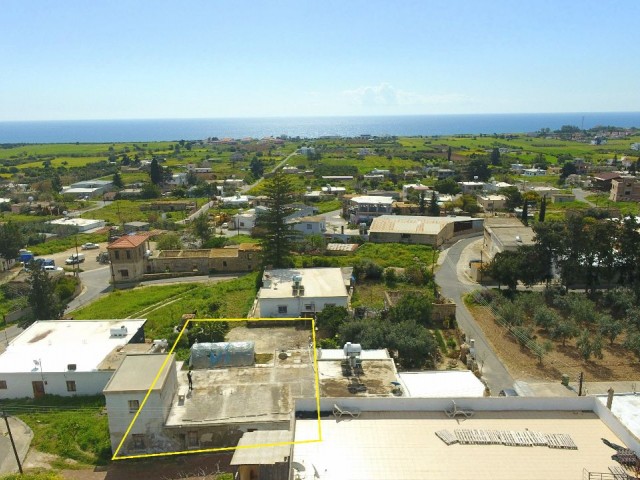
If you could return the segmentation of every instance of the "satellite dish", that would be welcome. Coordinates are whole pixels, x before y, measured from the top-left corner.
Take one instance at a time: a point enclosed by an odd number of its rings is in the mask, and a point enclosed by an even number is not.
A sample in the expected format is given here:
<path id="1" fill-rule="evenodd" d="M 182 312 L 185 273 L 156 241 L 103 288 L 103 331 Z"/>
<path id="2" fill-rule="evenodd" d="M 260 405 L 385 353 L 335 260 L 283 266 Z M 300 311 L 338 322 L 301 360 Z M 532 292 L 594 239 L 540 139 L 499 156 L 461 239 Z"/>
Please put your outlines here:
<path id="1" fill-rule="evenodd" d="M 34 365 L 38 366 L 40 365 L 40 361 L 38 360 L 33 360 Z"/>

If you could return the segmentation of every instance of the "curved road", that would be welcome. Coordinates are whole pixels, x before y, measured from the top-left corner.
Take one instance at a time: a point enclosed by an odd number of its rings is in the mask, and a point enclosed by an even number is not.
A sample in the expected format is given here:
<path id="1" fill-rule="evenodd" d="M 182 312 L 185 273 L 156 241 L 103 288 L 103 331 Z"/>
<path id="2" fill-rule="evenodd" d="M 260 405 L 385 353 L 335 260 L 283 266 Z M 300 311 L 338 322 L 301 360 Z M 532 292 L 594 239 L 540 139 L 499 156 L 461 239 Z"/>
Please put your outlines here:
<path id="1" fill-rule="evenodd" d="M 480 287 L 476 284 L 472 284 L 463 278 L 462 268 L 458 266 L 462 252 L 471 243 L 477 241 L 476 237 L 461 240 L 440 254 L 445 256 L 444 261 L 437 271 L 435 276 L 441 292 L 444 296 L 453 300 L 456 304 L 456 319 L 460 328 L 466 333 L 467 337 L 475 339 L 476 358 L 481 368 L 482 375 L 493 395 L 497 395 L 500 390 L 513 387 L 514 380 L 495 353 L 478 325 L 462 300 L 463 295 Z"/>

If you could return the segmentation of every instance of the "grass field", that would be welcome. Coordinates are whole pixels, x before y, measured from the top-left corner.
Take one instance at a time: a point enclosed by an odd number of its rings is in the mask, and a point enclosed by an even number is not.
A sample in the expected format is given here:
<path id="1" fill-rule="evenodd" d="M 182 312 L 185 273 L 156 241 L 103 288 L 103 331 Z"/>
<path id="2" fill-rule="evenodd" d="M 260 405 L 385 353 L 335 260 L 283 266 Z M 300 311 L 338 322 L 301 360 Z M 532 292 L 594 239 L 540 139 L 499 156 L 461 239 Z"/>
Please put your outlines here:
<path id="1" fill-rule="evenodd" d="M 26 423 L 34 432 L 34 436 L 31 446 L 39 451 L 56 455 L 64 459 L 71 459 L 85 465 L 104 465 L 111 459 L 111 451 L 107 418 L 103 411 L 104 407 L 104 397 L 100 396 L 90 397 L 66 397 L 46 396 L 40 399 L 20 400 L 6 400 L 0 401 L 0 408 L 5 409 L 7 413 L 16 415 Z"/>
<path id="2" fill-rule="evenodd" d="M 107 241 L 107 234 L 80 234 L 64 238 L 56 239 L 40 244 L 31 246 L 28 248 L 36 255 L 46 255 L 63 251 L 64 251 L 77 245 L 79 250 L 83 243 L 99 243 Z"/>
<path id="3" fill-rule="evenodd" d="M 73 318 L 80 319 L 122 318 L 131 316 L 149 319 L 145 328 L 147 338 L 167 338 L 173 331 L 174 326 L 178 325 L 183 314 L 197 311 L 200 317 L 231 318 L 245 318 L 255 297 L 256 272 L 236 279 L 212 284 L 190 283 L 162 286 L 151 286 L 139 287 L 129 290 L 117 290 L 85 307 L 73 312 Z"/>
<path id="4" fill-rule="evenodd" d="M 421 264 L 429 267 L 437 258 L 438 253 L 429 246 L 419 245 L 407 245 L 394 243 L 390 244 L 382 244 L 364 243 L 353 255 L 325 256 L 315 256 L 302 255 L 294 257 L 295 266 L 299 268 L 306 263 L 328 264 L 334 267 L 343 267 L 352 266 L 362 260 L 371 260 L 383 268 L 391 267 L 406 268 L 417 264 Z"/>

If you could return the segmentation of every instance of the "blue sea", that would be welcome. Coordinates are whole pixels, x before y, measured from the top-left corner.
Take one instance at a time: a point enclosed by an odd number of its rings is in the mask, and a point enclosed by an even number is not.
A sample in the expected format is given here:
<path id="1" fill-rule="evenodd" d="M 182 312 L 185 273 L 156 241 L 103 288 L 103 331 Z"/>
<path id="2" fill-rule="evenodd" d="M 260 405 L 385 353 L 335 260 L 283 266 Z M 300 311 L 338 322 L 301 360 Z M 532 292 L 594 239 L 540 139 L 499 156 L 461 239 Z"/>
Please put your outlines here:
<path id="1" fill-rule="evenodd" d="M 618 113 L 564 113 L 542 114 L 481 114 L 347 117 L 302 117 L 187 119 L 109 120 L 0 122 L 0 143 L 87 143 L 198 140 L 210 137 L 227 138 L 257 138 L 286 135 L 291 137 L 316 138 L 323 136 L 337 136 L 350 137 L 362 135 L 428 136 L 462 134 L 520 133 L 537 131 L 542 128 L 558 129 L 563 125 L 573 125 L 587 129 L 595 126 L 640 127 L 640 112 Z"/>

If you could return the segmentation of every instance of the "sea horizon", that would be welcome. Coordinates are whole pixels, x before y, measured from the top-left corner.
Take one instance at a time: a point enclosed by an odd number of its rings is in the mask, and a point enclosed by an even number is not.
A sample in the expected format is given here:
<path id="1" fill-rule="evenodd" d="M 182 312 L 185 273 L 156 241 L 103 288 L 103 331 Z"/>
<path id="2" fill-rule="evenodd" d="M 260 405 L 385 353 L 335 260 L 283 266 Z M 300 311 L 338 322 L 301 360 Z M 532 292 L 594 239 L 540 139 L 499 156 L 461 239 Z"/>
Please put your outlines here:
<path id="1" fill-rule="evenodd" d="M 145 142 L 150 141 L 200 140 L 212 137 L 223 138 L 259 138 L 285 136 L 309 139 L 329 136 L 352 137 L 363 135 L 386 136 L 427 136 L 526 133 L 538 131 L 543 128 L 558 129 L 563 125 L 574 125 L 580 128 L 588 129 L 597 126 L 612 126 L 624 128 L 640 127 L 640 112 L 567 112 L 560 113 L 443 114 L 355 116 L 295 116 L 211 118 L 70 120 L 36 120 L 0 121 L 0 144 Z"/>

